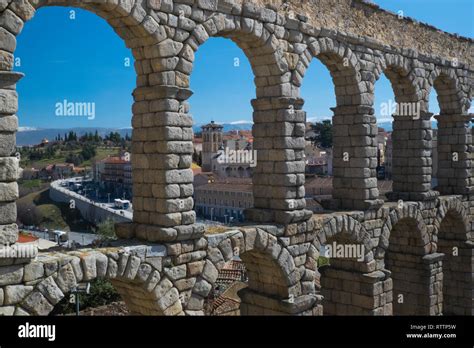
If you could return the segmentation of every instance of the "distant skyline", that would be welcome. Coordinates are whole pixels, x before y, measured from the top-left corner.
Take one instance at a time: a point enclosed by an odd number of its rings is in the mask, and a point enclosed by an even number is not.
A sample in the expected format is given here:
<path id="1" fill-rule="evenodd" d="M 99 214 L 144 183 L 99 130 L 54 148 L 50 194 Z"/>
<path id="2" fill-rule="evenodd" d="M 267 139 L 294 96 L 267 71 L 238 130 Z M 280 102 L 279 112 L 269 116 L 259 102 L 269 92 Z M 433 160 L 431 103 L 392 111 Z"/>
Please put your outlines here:
<path id="1" fill-rule="evenodd" d="M 100 127 L 126 128 L 131 126 L 131 108 L 133 101 L 132 94 L 136 78 L 131 51 L 104 20 L 85 10 L 57 7 L 41 8 L 32 20 L 28 22 L 19 37 L 16 55 L 22 65 L 14 68 L 27 76 L 17 86 L 20 97 L 19 119 L 21 127 L 49 128 Z M 235 123 L 252 122 L 253 111 L 250 102 L 255 96 L 254 76 L 250 64 L 243 51 L 229 39 L 212 38 L 197 51 L 191 82 L 191 88 L 195 94 L 189 100 L 195 123 L 200 124 L 214 120 L 221 123 Z M 403 15 L 427 22 L 446 31 L 470 37 L 474 37 L 474 0 L 451 0 L 449 4 L 441 0 L 400 0 L 396 2 L 385 0 L 376 0 L 378 5 L 394 12 L 403 11 Z M 301 92 L 308 118 L 313 121 L 331 117 L 332 113 L 330 108 L 336 105 L 333 82 L 326 67 L 315 58 L 312 63 L 303 82 Z M 81 103 L 94 103 L 95 117 L 69 117 L 57 114 L 56 105 L 64 102 Z M 384 75 L 376 84 L 374 106 L 378 115 L 382 104 L 394 99 L 392 87 Z M 430 97 L 430 112 L 440 112 L 434 91 Z M 378 118 L 379 123 L 392 120 L 388 116 Z M 75 10 L 75 20 L 70 19 L 70 10 Z"/>

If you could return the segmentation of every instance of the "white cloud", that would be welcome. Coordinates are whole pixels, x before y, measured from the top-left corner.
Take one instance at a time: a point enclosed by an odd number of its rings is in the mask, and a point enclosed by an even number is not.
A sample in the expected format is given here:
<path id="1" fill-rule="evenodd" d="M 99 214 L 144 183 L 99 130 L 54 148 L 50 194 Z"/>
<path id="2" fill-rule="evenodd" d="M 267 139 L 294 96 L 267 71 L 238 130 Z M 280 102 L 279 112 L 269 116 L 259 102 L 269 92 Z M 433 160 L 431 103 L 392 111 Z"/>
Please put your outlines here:
<path id="1" fill-rule="evenodd" d="M 248 124 L 253 124 L 253 122 L 252 121 L 244 120 L 239 120 L 237 121 L 230 122 L 231 125 Z"/>
<path id="2" fill-rule="evenodd" d="M 332 120 L 332 117 L 326 116 L 316 116 L 318 117 L 313 117 L 307 118 L 307 122 L 318 122 L 326 120 Z"/>
<path id="3" fill-rule="evenodd" d="M 18 130 L 18 132 L 22 132 L 33 131 L 38 130 L 38 128 L 32 127 L 19 127 Z"/>
<path id="4" fill-rule="evenodd" d="M 391 122 L 389 123 L 393 122 L 394 118 L 393 120 L 393 117 L 383 118 L 383 117 L 381 118 L 377 118 L 377 123 L 384 123 Z"/>

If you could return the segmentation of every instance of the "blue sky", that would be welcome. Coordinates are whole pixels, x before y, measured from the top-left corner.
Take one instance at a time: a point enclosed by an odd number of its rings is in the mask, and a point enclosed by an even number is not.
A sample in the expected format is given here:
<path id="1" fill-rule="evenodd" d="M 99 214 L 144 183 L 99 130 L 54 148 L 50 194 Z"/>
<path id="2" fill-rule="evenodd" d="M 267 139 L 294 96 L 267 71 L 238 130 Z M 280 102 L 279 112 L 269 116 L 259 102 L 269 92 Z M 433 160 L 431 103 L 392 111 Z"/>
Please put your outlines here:
<path id="1" fill-rule="evenodd" d="M 27 75 L 18 85 L 20 96 L 20 106 L 19 117 L 21 126 L 48 128 L 93 127 L 130 127 L 132 98 L 131 94 L 135 85 L 135 74 L 131 52 L 106 22 L 94 14 L 75 9 L 75 19 L 70 19 L 71 9 L 58 7 L 42 8 L 26 26 L 19 38 L 16 56 L 20 65 L 14 69 Z M 192 113 L 197 124 L 214 120 L 218 122 L 252 121 L 251 99 L 255 98 L 255 91 L 250 64 L 242 51 L 230 39 L 212 38 L 201 47 L 196 55 L 195 67 L 191 79 L 191 85 L 194 95 L 190 100 Z M 381 7 L 397 12 L 401 10 L 403 14 L 434 25 L 444 30 L 470 37 L 474 37 L 474 0 L 376 0 Z M 334 88 L 328 71 L 319 61 L 314 60 L 305 78 L 301 96 L 306 100 L 305 108 L 309 119 L 320 119 L 331 115 L 329 108 L 335 106 Z M 83 117 L 60 117 L 55 114 L 56 104 L 65 101 L 95 103 L 96 113 L 94 120 Z M 377 82 L 375 106 L 377 112 L 381 104 L 394 98 L 389 82 L 384 77 Z M 435 94 L 432 93 L 431 112 L 438 112 Z"/>

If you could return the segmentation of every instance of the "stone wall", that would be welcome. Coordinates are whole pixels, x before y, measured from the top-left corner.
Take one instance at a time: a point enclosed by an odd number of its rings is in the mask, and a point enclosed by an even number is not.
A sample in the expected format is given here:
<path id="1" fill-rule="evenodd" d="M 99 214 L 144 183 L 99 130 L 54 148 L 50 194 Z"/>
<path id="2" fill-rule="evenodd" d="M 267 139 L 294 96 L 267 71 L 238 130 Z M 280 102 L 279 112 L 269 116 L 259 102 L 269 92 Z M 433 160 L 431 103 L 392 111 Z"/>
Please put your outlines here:
<path id="1" fill-rule="evenodd" d="M 80 263 L 85 279 L 74 273 L 76 283 L 102 275 L 111 278 L 133 312 L 144 314 L 202 314 L 202 305 L 224 262 L 239 254 L 249 270 L 249 287 L 241 293 L 243 314 L 322 314 L 325 301 L 316 285 L 321 245 L 333 240 L 365 246 L 364 261 L 335 260 L 333 268 L 322 273 L 328 313 L 395 314 L 443 314 L 444 290 L 453 297 L 446 301 L 450 312 L 458 312 L 461 302 L 472 314 L 472 255 L 474 199 L 472 137 L 468 130 L 473 86 L 472 41 L 446 34 L 396 17 L 359 1 L 289 1 L 290 5 L 306 14 L 296 15 L 276 1 L 263 8 L 260 2 L 225 0 L 14 0 L 0 0 L 0 186 L 0 239 L 15 242 L 17 234 L 16 213 L 18 162 L 15 157 L 18 102 L 15 84 L 23 75 L 11 72 L 18 33 L 39 7 L 55 5 L 84 7 L 105 19 L 131 49 L 136 61 L 137 86 L 134 91 L 132 152 L 134 207 L 133 223 L 117 225 L 117 236 L 142 244 L 142 251 L 157 243 L 167 252 L 149 262 L 145 252 L 115 251 L 88 251 L 59 259 L 53 254 L 51 263 L 13 258 L 1 261 L 0 278 L 5 314 L 46 314 L 61 296 L 64 267 Z M 254 207 L 245 213 L 253 223 L 230 236 L 207 239 L 204 227 L 195 223 L 192 159 L 192 118 L 188 101 L 192 93 L 189 82 L 197 49 L 212 37 L 225 37 L 235 42 L 249 58 L 255 77 L 256 99 L 251 101 L 254 111 L 254 149 L 258 151 L 258 163 L 253 176 Z M 316 216 L 306 209 L 304 143 L 306 115 L 300 92 L 308 66 L 316 58 L 328 67 L 334 82 L 337 104 L 334 108 L 334 197 L 324 205 L 335 212 Z M 374 115 L 374 84 L 384 74 L 390 79 L 398 104 L 418 105 L 419 114 L 397 115 L 394 126 L 393 192 L 387 196 L 391 202 L 385 204 L 377 189 L 376 119 Z M 432 87 L 439 95 L 441 193 L 432 189 L 432 134 L 428 102 Z M 456 268 L 457 259 L 447 256 L 450 277 L 463 291 L 443 283 L 443 256 L 455 245 L 460 247 L 465 266 Z M 451 223 L 444 223 L 447 216 L 466 229 L 452 239 Z M 40 276 L 28 284 L 26 267 L 37 267 Z M 404 294 L 405 310 L 393 302 Z M 406 281 L 400 274 L 410 275 Z"/>
<path id="2" fill-rule="evenodd" d="M 106 220 L 110 219 L 115 222 L 128 222 L 132 220 L 123 216 L 119 215 L 118 210 L 113 210 L 102 207 L 99 204 L 84 197 L 76 194 L 74 192 L 68 191 L 61 187 L 57 187 L 57 182 L 56 185 L 52 184 L 49 190 L 49 196 L 53 201 L 70 204 L 72 199 L 74 202 L 75 209 L 79 210 L 82 216 L 86 221 L 97 224 Z"/>
<path id="3" fill-rule="evenodd" d="M 472 66 L 474 62 L 471 54 L 473 42 L 472 38 L 467 38 L 444 32 L 427 23 L 423 23 L 409 17 L 410 13 L 401 6 L 396 13 L 388 11 L 369 1 L 359 0 L 350 0 L 346 1 L 332 0 L 255 0 L 261 5 L 280 9 L 280 11 L 293 11 L 296 17 L 306 17 L 310 24 L 323 30 L 332 30 L 365 37 L 368 43 L 373 44 L 373 40 L 382 45 L 407 48 L 412 48 L 425 55 L 442 58 L 453 61 L 456 57 L 457 61 L 463 61 Z M 246 2 L 245 0 L 240 0 L 239 3 Z"/>
<path id="4" fill-rule="evenodd" d="M 412 204 L 384 206 L 372 218 L 361 212 L 316 215 L 306 222 L 286 226 L 262 225 L 242 227 L 222 234 L 205 236 L 199 239 L 159 244 L 142 244 L 136 241 L 119 241 L 111 248 L 40 254 L 35 260 L 26 265 L 14 265 L 0 268 L 0 312 L 9 315 L 47 315 L 60 300 L 77 284 L 100 278 L 110 279 L 121 295 L 132 313 L 147 315 L 203 315 L 204 302 L 215 285 L 220 269 L 236 256 L 241 258 L 248 272 L 248 287 L 240 291 L 242 315 L 411 315 L 439 315 L 444 313 L 442 304 L 446 303 L 446 314 L 472 314 L 472 281 L 473 265 L 468 260 L 473 251 L 473 244 L 465 241 L 467 234 L 449 228 L 454 225 L 466 231 L 466 224 L 472 220 L 460 198 L 452 197 L 444 202 L 439 201 L 431 219 L 426 209 L 419 209 Z M 333 257 L 329 266 L 318 269 L 318 260 L 322 252 L 321 247 L 335 241 L 342 244 L 364 245 L 364 254 L 361 260 Z M 463 244 L 459 256 L 450 253 L 459 243 Z M 321 288 L 316 287 L 319 270 L 321 274 Z M 438 253 L 438 244 L 446 253 Z"/>

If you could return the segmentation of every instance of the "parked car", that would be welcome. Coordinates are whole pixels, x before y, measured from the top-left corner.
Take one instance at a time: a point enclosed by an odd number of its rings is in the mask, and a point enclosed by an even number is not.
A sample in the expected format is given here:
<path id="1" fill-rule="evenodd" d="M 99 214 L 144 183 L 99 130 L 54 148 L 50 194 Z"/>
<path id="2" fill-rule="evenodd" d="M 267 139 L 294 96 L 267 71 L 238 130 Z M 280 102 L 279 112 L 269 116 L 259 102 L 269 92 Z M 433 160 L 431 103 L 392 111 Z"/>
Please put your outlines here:
<path id="1" fill-rule="evenodd" d="M 49 233 L 49 239 L 59 243 L 63 243 L 68 241 L 68 236 L 67 232 L 62 231 L 58 230 L 50 230 Z"/>

